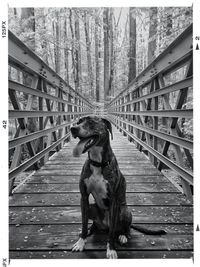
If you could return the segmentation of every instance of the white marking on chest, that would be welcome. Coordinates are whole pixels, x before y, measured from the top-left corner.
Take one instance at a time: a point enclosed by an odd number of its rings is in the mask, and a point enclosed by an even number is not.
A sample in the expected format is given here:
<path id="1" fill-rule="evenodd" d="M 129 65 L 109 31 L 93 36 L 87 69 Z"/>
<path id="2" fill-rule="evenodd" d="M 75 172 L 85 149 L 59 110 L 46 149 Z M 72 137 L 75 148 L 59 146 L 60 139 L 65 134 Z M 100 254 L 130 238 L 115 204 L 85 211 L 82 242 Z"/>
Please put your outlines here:
<path id="1" fill-rule="evenodd" d="M 106 181 L 101 173 L 101 168 L 96 168 L 98 167 L 91 166 L 92 171 L 92 175 L 90 177 L 85 179 L 85 183 L 87 187 L 87 190 L 88 194 L 92 194 L 98 206 L 102 208 L 107 208 L 102 200 L 107 198 L 107 181 Z"/>

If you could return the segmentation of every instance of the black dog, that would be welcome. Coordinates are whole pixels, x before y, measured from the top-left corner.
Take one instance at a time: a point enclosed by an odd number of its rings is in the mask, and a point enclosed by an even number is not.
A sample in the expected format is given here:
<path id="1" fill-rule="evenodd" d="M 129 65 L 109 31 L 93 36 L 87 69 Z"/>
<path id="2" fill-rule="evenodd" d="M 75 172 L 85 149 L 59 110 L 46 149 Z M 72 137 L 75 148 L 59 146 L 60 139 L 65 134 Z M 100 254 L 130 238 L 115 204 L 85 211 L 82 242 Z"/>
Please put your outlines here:
<path id="1" fill-rule="evenodd" d="M 84 165 L 82 170 L 79 184 L 81 195 L 82 230 L 79 240 L 73 246 L 72 251 L 83 251 L 86 241 L 86 237 L 94 232 L 101 231 L 108 232 L 109 238 L 107 245 L 107 258 L 117 258 L 117 254 L 115 248 L 115 244 L 116 238 L 122 244 L 128 243 L 127 242 L 131 227 L 141 232 L 148 234 L 165 234 L 165 231 L 161 230 L 156 231 L 152 230 L 144 229 L 141 227 L 132 225 L 132 217 L 131 212 L 127 209 L 126 200 L 126 184 L 125 179 L 121 172 L 120 172 L 116 158 L 111 148 L 109 138 L 109 132 L 112 137 L 112 130 L 111 123 L 105 119 L 97 117 L 84 117 L 79 120 L 76 126 L 71 128 L 71 132 L 74 138 L 78 137 L 80 140 L 74 149 L 72 154 L 76 157 L 78 157 L 83 153 L 88 152 L 88 157 Z M 95 200 L 95 204 L 89 204 L 89 195 L 92 194 Z M 92 219 L 93 223 L 88 234 L 88 219 Z"/>

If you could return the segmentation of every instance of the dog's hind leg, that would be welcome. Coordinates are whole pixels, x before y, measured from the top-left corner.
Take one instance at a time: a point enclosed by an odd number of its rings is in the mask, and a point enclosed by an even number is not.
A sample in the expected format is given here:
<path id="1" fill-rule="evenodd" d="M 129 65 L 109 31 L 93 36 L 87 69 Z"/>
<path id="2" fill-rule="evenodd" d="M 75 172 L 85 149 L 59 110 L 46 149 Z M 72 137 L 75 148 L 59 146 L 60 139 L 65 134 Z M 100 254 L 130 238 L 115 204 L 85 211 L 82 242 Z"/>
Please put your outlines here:
<path id="1" fill-rule="evenodd" d="M 120 244 L 123 245 L 127 243 L 128 241 L 128 239 L 126 235 L 119 235 L 118 239 Z"/>

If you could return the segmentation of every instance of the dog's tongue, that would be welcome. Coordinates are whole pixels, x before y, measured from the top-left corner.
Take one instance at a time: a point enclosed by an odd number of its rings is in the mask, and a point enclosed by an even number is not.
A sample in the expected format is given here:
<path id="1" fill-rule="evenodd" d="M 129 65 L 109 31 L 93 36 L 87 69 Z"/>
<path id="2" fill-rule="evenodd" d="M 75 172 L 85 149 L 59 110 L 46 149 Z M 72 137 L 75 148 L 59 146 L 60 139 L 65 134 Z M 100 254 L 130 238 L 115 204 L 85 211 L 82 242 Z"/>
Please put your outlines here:
<path id="1" fill-rule="evenodd" d="M 88 139 L 82 139 L 84 140 L 80 140 L 73 150 L 73 156 L 75 157 L 79 157 L 82 153 L 84 149 L 86 142 L 87 144 Z"/>

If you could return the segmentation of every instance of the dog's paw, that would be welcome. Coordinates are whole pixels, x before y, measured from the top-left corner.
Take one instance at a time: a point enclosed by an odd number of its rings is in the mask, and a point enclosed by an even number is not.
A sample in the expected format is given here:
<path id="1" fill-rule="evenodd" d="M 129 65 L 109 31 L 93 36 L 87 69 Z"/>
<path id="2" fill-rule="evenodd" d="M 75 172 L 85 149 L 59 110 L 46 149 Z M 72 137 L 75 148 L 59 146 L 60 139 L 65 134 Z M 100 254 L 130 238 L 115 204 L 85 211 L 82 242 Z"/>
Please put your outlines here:
<path id="1" fill-rule="evenodd" d="M 116 250 L 112 249 L 111 250 L 109 244 L 107 244 L 107 251 L 106 255 L 107 259 L 117 259 L 118 258 Z"/>
<path id="2" fill-rule="evenodd" d="M 119 235 L 118 239 L 119 239 L 120 244 L 123 245 L 127 243 L 128 241 L 127 237 L 124 235 Z"/>
<path id="3" fill-rule="evenodd" d="M 79 240 L 73 245 L 72 250 L 73 252 L 78 251 L 83 251 L 86 241 L 86 239 L 79 238 Z"/>

